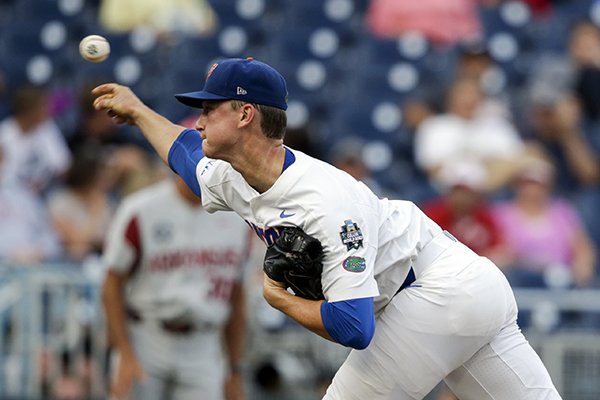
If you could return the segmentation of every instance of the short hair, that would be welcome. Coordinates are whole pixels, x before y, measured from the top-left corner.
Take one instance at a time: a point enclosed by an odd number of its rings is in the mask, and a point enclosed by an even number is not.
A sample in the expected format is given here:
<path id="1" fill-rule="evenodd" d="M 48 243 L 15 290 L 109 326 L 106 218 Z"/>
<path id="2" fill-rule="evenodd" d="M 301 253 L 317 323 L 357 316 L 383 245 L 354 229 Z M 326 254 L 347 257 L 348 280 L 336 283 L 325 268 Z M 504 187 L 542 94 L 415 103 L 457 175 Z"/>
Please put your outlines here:
<path id="1" fill-rule="evenodd" d="M 106 153 L 100 151 L 91 144 L 85 144 L 75 150 L 73 157 L 73 161 L 70 167 L 66 172 L 65 181 L 66 186 L 76 189 L 83 188 L 93 185 L 96 185 L 96 179 L 101 173 L 106 166 Z"/>
<path id="2" fill-rule="evenodd" d="M 240 100 L 232 100 L 231 105 L 234 110 L 238 110 L 245 104 L 250 104 L 256 108 L 260 113 L 262 117 L 261 120 L 261 128 L 265 136 L 272 139 L 283 139 L 285 134 L 287 122 L 287 116 L 285 110 L 275 107 L 252 103 L 248 103 Z"/>
<path id="3" fill-rule="evenodd" d="M 18 87 L 14 92 L 11 98 L 11 107 L 13 114 L 17 116 L 26 115 L 44 105 L 49 96 L 47 88 L 45 86 L 30 84 L 25 84 L 25 85 Z"/>

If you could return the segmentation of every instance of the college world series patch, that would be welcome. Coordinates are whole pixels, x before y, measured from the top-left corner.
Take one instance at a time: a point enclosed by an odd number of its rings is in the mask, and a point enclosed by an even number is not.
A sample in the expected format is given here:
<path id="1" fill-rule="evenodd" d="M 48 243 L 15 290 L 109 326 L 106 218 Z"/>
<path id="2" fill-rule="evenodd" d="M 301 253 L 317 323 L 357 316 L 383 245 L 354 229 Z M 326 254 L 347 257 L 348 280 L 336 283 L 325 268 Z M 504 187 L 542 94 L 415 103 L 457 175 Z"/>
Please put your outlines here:
<path id="1" fill-rule="evenodd" d="M 361 257 L 352 256 L 345 259 L 342 264 L 344 269 L 350 272 L 358 273 L 363 272 L 366 268 L 366 263 L 365 259 Z"/>
<path id="2" fill-rule="evenodd" d="M 344 224 L 341 228 L 340 236 L 343 244 L 347 246 L 347 250 L 360 248 L 363 244 L 363 236 L 361 231 L 357 224 L 350 220 L 345 220 Z"/>

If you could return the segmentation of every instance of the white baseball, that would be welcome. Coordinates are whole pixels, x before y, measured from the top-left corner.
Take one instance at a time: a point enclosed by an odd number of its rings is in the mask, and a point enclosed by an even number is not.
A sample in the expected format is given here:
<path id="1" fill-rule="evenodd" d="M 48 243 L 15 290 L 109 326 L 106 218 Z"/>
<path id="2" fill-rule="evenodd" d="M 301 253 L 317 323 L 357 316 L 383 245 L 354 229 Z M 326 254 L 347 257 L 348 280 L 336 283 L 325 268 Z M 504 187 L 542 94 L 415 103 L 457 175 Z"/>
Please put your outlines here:
<path id="1" fill-rule="evenodd" d="M 103 61 L 109 57 L 110 51 L 110 45 L 106 38 L 98 35 L 89 35 L 82 39 L 79 45 L 79 51 L 82 57 L 86 60 L 93 63 L 98 63 Z"/>

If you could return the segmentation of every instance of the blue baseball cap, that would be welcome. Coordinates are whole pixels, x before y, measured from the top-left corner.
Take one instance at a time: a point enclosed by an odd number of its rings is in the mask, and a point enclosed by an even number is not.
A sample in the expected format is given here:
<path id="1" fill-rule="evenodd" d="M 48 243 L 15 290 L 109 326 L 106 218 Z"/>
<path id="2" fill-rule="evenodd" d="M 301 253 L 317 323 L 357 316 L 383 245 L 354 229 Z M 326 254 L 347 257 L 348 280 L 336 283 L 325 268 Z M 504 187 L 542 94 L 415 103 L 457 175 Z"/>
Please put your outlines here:
<path id="1" fill-rule="evenodd" d="M 287 85 L 282 75 L 272 67 L 264 63 L 250 58 L 244 59 L 232 58 L 213 64 L 207 75 L 203 90 L 195 92 L 176 94 L 175 98 L 183 104 L 197 108 L 202 108 L 202 101 L 237 100 L 269 106 L 287 110 Z"/>

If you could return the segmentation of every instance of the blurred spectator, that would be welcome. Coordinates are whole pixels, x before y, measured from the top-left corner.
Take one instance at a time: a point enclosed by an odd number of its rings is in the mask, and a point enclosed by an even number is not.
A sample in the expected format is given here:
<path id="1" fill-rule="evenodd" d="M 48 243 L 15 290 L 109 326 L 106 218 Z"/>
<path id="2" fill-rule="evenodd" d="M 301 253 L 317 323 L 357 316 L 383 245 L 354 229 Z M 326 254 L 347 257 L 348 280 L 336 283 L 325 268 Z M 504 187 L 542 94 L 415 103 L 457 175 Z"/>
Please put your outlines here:
<path id="1" fill-rule="evenodd" d="M 370 171 L 363 160 L 363 151 L 365 144 L 362 139 L 355 137 L 350 137 L 342 140 L 337 143 L 334 149 L 331 157 L 333 165 L 349 174 L 357 180 L 362 182 L 369 187 L 372 191 L 381 196 L 384 190 L 372 176 Z"/>
<path id="2" fill-rule="evenodd" d="M 517 162 L 525 151 L 525 146 L 518 132 L 508 120 L 492 115 L 480 114 L 483 98 L 478 82 L 470 79 L 459 79 L 451 87 L 446 99 L 446 113 L 426 118 L 419 126 L 416 133 L 414 152 L 417 164 L 428 176 L 430 181 L 435 184 L 439 184 L 439 175 L 445 163 L 451 163 L 461 160 L 469 159 L 486 166 L 487 179 L 483 189 L 487 191 L 495 191 L 504 186 L 515 173 Z"/>
<path id="3" fill-rule="evenodd" d="M 309 155 L 313 157 L 322 159 L 323 155 L 322 155 L 320 150 L 320 146 L 316 145 L 311 137 L 312 130 L 310 130 L 306 127 L 300 127 L 298 128 L 288 128 L 285 135 L 284 140 L 284 144 L 289 147 L 302 152 Z"/>
<path id="4" fill-rule="evenodd" d="M 16 89 L 11 100 L 11 109 L 12 115 L 0 122 L 0 145 L 3 149 L 4 157 L 2 173 L 7 179 L 19 181 L 36 193 L 40 193 L 47 189 L 52 183 L 67 170 L 71 161 L 71 155 L 60 130 L 50 116 L 50 98 L 46 89 L 38 86 L 25 85 Z"/>
<path id="5" fill-rule="evenodd" d="M 483 96 L 478 112 L 482 115 L 504 118 L 508 120 L 512 119 L 511 113 L 509 109 L 509 100 L 505 94 L 490 94 L 490 88 L 493 88 L 499 78 L 499 67 L 489 52 L 485 40 L 480 38 L 472 40 L 464 40 L 458 44 L 458 58 L 456 63 L 455 78 L 457 80 L 470 79 L 478 82 Z"/>
<path id="6" fill-rule="evenodd" d="M 564 272 L 571 276 L 571 280 L 576 287 L 588 286 L 594 278 L 596 257 L 596 251 L 585 230 L 576 209 L 569 202 L 553 196 L 552 185 L 554 170 L 550 163 L 540 158 L 530 158 L 523 165 L 514 186 L 514 198 L 497 205 L 494 213 L 509 248 L 512 268 L 517 271 L 513 274 L 508 269 L 508 276 L 513 278 L 513 284 L 536 285 L 544 284 L 545 275 L 554 269 Z M 527 279 L 519 282 L 519 278 Z"/>
<path id="7" fill-rule="evenodd" d="M 114 210 L 114 205 L 109 195 L 110 183 L 104 155 L 92 147 L 79 147 L 74 156 L 73 164 L 66 174 L 64 186 L 53 191 L 48 198 L 48 202 L 51 218 L 64 246 L 66 258 L 72 261 L 81 262 L 91 255 L 99 255 L 102 250 L 105 235 Z"/>
<path id="8" fill-rule="evenodd" d="M 93 98 L 90 90 L 96 85 L 86 85 L 81 91 L 79 104 L 80 114 L 76 129 L 68 137 L 68 143 L 73 153 L 77 153 L 82 148 L 86 149 L 95 148 L 97 152 L 107 157 L 106 164 L 109 174 L 108 180 L 111 181 L 111 188 L 117 196 L 123 196 L 133 192 L 156 181 L 154 164 L 152 158 L 153 151 L 146 150 L 147 142 L 140 136 L 134 136 L 128 131 L 123 131 L 111 118 L 106 112 L 96 110 L 93 106 Z"/>
<path id="9" fill-rule="evenodd" d="M 557 2 L 557 0 L 527 0 L 523 0 L 523 2 L 528 4 L 531 10 L 533 11 L 534 15 L 543 15 L 551 11 L 553 2 Z"/>
<path id="10" fill-rule="evenodd" d="M 550 97 L 544 102 L 534 100 L 530 114 L 532 122 L 532 135 L 534 139 L 550 156 L 552 161 L 556 167 L 556 175 L 555 180 L 557 193 L 571 198 L 581 214 L 587 229 L 596 245 L 600 247 L 600 214 L 598 206 L 600 202 L 600 142 L 597 137 L 597 127 L 591 126 L 585 127 L 577 100 L 570 95 L 558 92 L 554 97 Z"/>
<path id="11" fill-rule="evenodd" d="M 600 30 L 595 24 L 586 20 L 577 23 L 572 28 L 570 33 L 569 48 L 570 59 L 575 69 L 575 81 L 574 83 L 575 91 L 581 102 L 584 115 L 589 121 L 598 121 L 600 118 Z"/>
<path id="12" fill-rule="evenodd" d="M 487 257 L 502 265 L 505 252 L 504 243 L 501 232 L 492 214 L 491 206 L 482 192 L 482 188 L 486 180 L 486 172 L 484 167 L 476 163 L 460 161 L 445 166 L 441 174 L 443 185 L 441 196 L 428 202 L 423 205 L 423 211 L 444 229 L 450 232 L 466 245 L 479 254 Z"/>
<path id="13" fill-rule="evenodd" d="M 134 144 L 141 144 L 143 137 L 137 140 L 123 131 L 119 125 L 115 124 L 111 117 L 106 112 L 96 110 L 93 105 L 93 97 L 90 91 L 97 86 L 95 81 L 84 86 L 79 93 L 78 100 L 78 104 L 73 105 L 78 109 L 78 115 L 74 130 L 66 134 L 68 141 L 68 145 L 74 153 L 79 146 L 84 146 L 90 142 L 96 145 L 105 145 L 122 146 Z"/>
<path id="14" fill-rule="evenodd" d="M 60 245 L 56 234 L 53 228 L 45 205 L 39 197 L 20 183 L 10 179 L 2 172 L 4 167 L 2 145 L 0 147 L 0 261 L 28 264 L 41 262 L 58 258 L 61 253 Z"/>
<path id="15" fill-rule="evenodd" d="M 174 33 L 182 33 L 190 35 L 205 35 L 213 32 L 216 28 L 217 18 L 208 1 L 204 0 L 101 0 L 99 10 L 99 19 L 102 26 L 109 32 L 128 32 L 138 27 L 152 28 L 161 36 L 167 36 Z"/>
<path id="16" fill-rule="evenodd" d="M 442 0 L 371 0 L 367 13 L 367 25 L 371 33 L 377 36 L 391 38 L 398 37 L 407 32 L 419 32 L 435 44 L 444 45 L 451 45 L 465 39 L 470 39 L 482 36 L 482 29 L 477 13 L 477 0 L 456 0 L 452 1 Z"/>
<path id="17" fill-rule="evenodd" d="M 438 192 L 430 183 L 426 174 L 417 164 L 414 151 L 415 145 L 416 131 L 423 121 L 435 115 L 442 106 L 438 103 L 438 96 L 430 86 L 423 85 L 405 99 L 401 101 L 399 105 L 402 119 L 398 132 L 393 138 L 394 163 L 402 166 L 401 172 L 393 173 L 390 185 L 398 194 L 394 196 L 411 200 L 417 203 L 421 203 L 437 196 Z M 401 173 L 403 179 L 398 179 Z"/>
<path id="18" fill-rule="evenodd" d="M 541 145 L 544 151 L 549 153 L 557 167 L 558 174 L 556 182 L 559 190 L 563 192 L 572 192 L 584 186 L 594 186 L 600 182 L 600 172 L 598 155 L 587 139 L 582 124 L 580 107 L 576 99 L 568 93 L 554 92 L 549 91 L 545 96 L 540 95 L 536 98 L 536 92 L 532 92 L 533 96 L 531 111 L 531 126 L 533 131 L 531 135 L 536 142 Z"/>

